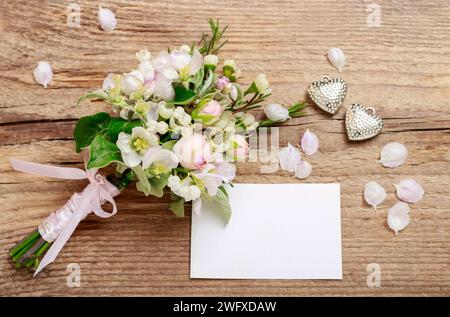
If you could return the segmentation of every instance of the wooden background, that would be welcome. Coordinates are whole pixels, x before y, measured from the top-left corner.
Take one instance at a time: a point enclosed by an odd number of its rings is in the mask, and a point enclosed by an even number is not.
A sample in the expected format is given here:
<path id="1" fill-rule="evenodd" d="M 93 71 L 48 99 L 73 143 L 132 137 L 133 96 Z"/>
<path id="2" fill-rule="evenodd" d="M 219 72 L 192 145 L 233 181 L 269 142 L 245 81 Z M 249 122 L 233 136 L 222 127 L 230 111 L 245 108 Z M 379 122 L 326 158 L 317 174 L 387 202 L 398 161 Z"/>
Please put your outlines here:
<path id="1" fill-rule="evenodd" d="M 66 24 L 66 1 L 19 1 L 1 0 L 0 5 L 0 205 L 0 295 L 400 295 L 450 295 L 450 32 L 450 4 L 443 0 L 378 0 L 381 10 L 381 28 L 367 27 L 369 1 L 293 0 L 211 1 L 207 0 L 147 1 L 101 1 L 102 5 L 115 10 L 119 27 L 112 33 L 101 32 L 97 23 L 97 1 L 77 1 L 81 6 L 81 28 L 69 28 Z M 28 271 L 15 271 L 7 257 L 8 249 L 52 211 L 63 204 L 73 192 L 81 190 L 86 183 L 42 178 L 11 171 L 7 158 L 12 156 L 38 162 L 82 167 L 81 156 L 75 153 L 71 132 L 78 117 L 107 109 L 103 103 L 85 104 L 76 108 L 74 101 L 87 90 L 98 88 L 108 72 L 126 72 L 136 65 L 134 53 L 145 46 L 153 52 L 197 40 L 201 31 L 208 31 L 207 17 L 219 17 L 230 26 L 227 36 L 230 40 L 220 57 L 236 59 L 243 72 L 242 82 L 249 83 L 259 72 L 265 72 L 273 85 L 273 100 L 289 103 L 304 98 L 308 84 L 325 74 L 339 75 L 324 57 L 329 47 L 337 46 L 345 51 L 348 63 L 341 75 L 348 83 L 349 89 L 345 105 L 356 102 L 375 107 L 384 120 L 385 128 L 382 135 L 369 141 L 355 144 L 346 141 L 343 118 L 345 109 L 331 117 L 311 106 L 306 117 L 291 120 L 281 128 L 281 144 L 298 143 L 300 135 L 308 128 L 318 133 L 321 143 L 320 152 L 312 157 L 313 173 L 306 182 L 340 182 L 342 186 L 343 281 L 233 280 L 191 280 L 189 276 L 190 216 L 179 220 L 167 211 L 168 201 L 146 198 L 130 188 L 117 199 L 119 214 L 105 221 L 91 215 L 81 224 L 57 260 L 34 280 Z M 412 177 L 423 185 L 427 195 L 420 203 L 412 205 L 410 226 L 396 237 L 386 224 L 386 212 L 396 201 L 392 183 L 403 177 Z M 405 165 L 396 169 L 385 169 L 377 163 L 380 147 L 390 141 L 403 142 L 410 154 Z M 245 163 L 238 166 L 237 182 L 280 183 L 295 182 L 288 173 L 261 174 L 258 164 Z M 371 179 L 381 183 L 389 193 L 378 214 L 365 204 L 362 197 L 362 186 Z M 52 63 L 55 78 L 49 88 L 45 89 L 34 82 L 32 75 L 36 63 L 42 59 Z M 78 263 L 81 267 L 81 288 L 69 288 L 66 284 L 68 263 Z M 381 288 L 368 288 L 366 267 L 372 262 L 381 266 Z"/>

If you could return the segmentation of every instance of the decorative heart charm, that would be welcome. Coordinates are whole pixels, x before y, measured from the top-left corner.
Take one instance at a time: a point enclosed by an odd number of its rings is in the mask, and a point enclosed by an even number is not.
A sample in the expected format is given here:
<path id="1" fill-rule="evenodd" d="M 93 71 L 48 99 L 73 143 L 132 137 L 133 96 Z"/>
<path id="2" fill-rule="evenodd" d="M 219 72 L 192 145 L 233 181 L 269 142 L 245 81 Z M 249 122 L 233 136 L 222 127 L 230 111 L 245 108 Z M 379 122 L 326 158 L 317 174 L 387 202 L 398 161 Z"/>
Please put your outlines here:
<path id="1" fill-rule="evenodd" d="M 339 78 L 331 78 L 327 76 L 323 76 L 319 81 L 314 82 L 310 85 L 308 89 L 308 93 L 310 97 L 315 103 L 318 107 L 327 112 L 331 114 L 335 114 L 341 106 L 346 95 L 347 89 L 347 85 L 345 81 Z"/>
<path id="2" fill-rule="evenodd" d="M 373 137 L 379 134 L 383 127 L 383 123 L 381 118 L 375 114 L 375 110 L 370 107 L 367 108 L 362 105 L 358 104 L 352 104 L 347 111 L 345 119 L 345 124 L 347 136 L 349 140 L 354 141 L 365 140 Z"/>

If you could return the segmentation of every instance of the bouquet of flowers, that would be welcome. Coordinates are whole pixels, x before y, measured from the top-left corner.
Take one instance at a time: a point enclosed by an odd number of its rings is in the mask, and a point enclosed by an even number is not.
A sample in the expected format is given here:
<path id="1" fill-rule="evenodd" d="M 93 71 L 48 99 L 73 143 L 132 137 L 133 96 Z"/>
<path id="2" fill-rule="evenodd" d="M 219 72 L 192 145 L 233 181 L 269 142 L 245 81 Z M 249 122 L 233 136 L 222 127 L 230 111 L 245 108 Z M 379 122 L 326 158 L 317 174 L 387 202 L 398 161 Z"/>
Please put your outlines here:
<path id="1" fill-rule="evenodd" d="M 298 103 L 286 108 L 272 109 L 272 115 L 260 122 L 247 111 L 259 107 L 272 94 L 265 75 L 261 74 L 245 89 L 237 83 L 241 71 L 233 60 L 225 60 L 220 68 L 217 54 L 226 42 L 222 37 L 227 27 L 220 29 L 218 21 L 209 20 L 212 34 L 203 34 L 199 43 L 160 52 L 155 58 L 145 49 L 135 54 L 139 62 L 137 68 L 126 74 L 109 74 L 104 81 L 102 89 L 90 92 L 80 98 L 79 102 L 89 99 L 99 99 L 111 105 L 114 116 L 104 112 L 80 118 L 75 126 L 74 137 L 77 152 L 84 150 L 86 159 L 86 172 L 79 169 L 49 166 L 16 160 L 10 160 L 16 170 L 48 176 L 73 179 L 89 179 L 90 183 L 83 192 L 74 194 L 64 206 L 53 213 L 35 230 L 10 250 L 10 256 L 17 267 L 37 268 L 36 273 L 54 260 L 81 220 L 92 212 L 101 217 L 109 217 L 117 211 L 113 197 L 130 184 L 135 184 L 137 190 L 147 195 L 162 197 L 165 192 L 170 192 L 170 209 L 176 216 L 183 217 L 185 203 L 191 203 L 193 212 L 199 213 L 204 202 L 214 204 L 225 220 L 229 220 L 231 213 L 225 184 L 231 184 L 235 176 L 235 162 L 246 158 L 249 148 L 246 138 L 260 127 L 274 125 L 289 117 L 301 116 L 305 103 Z M 115 169 L 107 177 L 97 174 L 97 170 L 111 165 Z M 114 206 L 111 213 L 105 212 L 100 206 L 108 201 Z"/>

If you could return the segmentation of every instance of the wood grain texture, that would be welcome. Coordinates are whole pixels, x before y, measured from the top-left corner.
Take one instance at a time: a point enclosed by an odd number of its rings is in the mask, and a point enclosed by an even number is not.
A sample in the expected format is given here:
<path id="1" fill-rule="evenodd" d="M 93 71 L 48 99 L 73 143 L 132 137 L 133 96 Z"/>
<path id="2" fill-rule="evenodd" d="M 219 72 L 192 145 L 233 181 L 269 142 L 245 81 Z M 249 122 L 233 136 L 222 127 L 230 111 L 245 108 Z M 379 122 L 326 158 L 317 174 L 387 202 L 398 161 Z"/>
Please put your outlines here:
<path id="1" fill-rule="evenodd" d="M 101 31 L 97 24 L 97 1 L 79 1 L 82 11 L 80 28 L 68 28 L 66 24 L 66 1 L 20 1 L 2 0 L 0 4 L 0 205 L 0 295 L 284 295 L 450 295 L 450 15 L 450 4 L 444 0 L 380 0 L 382 24 L 380 28 L 369 28 L 366 22 L 368 0 L 312 0 L 222 1 L 199 0 L 155 1 L 102 1 L 103 5 L 115 10 L 119 26 L 112 34 Z M 306 117 L 291 120 L 280 129 L 281 144 L 297 143 L 302 132 L 308 127 L 318 133 L 321 143 L 320 153 L 310 157 L 314 170 L 307 182 L 340 182 L 342 186 L 342 217 L 343 281 L 233 280 L 190 280 L 189 274 L 190 218 L 176 219 L 167 209 L 168 201 L 144 197 L 130 188 L 117 199 L 119 214 L 106 221 L 90 215 L 79 227 L 56 261 L 35 280 L 27 271 L 15 271 L 7 256 L 8 249 L 53 210 L 63 204 L 72 193 L 83 188 L 84 182 L 53 180 L 13 172 L 7 161 L 10 156 L 46 163 L 81 166 L 81 157 L 75 153 L 72 132 L 75 121 L 81 116 L 107 109 L 101 102 L 76 107 L 73 102 L 87 90 L 97 88 L 109 72 L 125 72 L 135 66 L 134 53 L 145 46 L 153 52 L 197 40 L 200 33 L 208 30 L 207 17 L 219 17 L 230 26 L 227 36 L 231 40 L 220 56 L 235 58 L 243 71 L 242 82 L 249 82 L 260 72 L 265 72 L 273 85 L 273 100 L 290 103 L 304 98 L 307 85 L 324 74 L 337 75 L 324 56 L 330 46 L 342 47 L 349 62 L 341 76 L 349 83 L 346 105 L 356 102 L 375 107 L 386 123 L 382 135 L 369 141 L 355 144 L 346 141 L 343 124 L 344 108 L 331 118 L 311 106 Z M 412 177 L 422 184 L 426 192 L 424 200 L 412 206 L 412 220 L 408 228 L 396 237 L 386 226 L 386 211 L 396 200 L 392 183 L 403 177 Z M 403 142 L 411 152 L 405 165 L 396 169 L 385 169 L 376 163 L 381 145 L 391 141 Z M 295 182 L 288 173 L 261 174 L 259 164 L 239 164 L 237 182 L 267 183 Z M 388 198 L 377 214 L 362 201 L 362 185 L 371 179 L 381 183 L 388 192 Z M 55 73 L 51 87 L 44 89 L 33 81 L 32 71 L 39 60 L 51 61 Z M 66 266 L 73 262 L 81 264 L 81 288 L 68 288 L 66 284 Z M 366 268 L 369 263 L 381 264 L 382 288 L 368 289 Z"/>

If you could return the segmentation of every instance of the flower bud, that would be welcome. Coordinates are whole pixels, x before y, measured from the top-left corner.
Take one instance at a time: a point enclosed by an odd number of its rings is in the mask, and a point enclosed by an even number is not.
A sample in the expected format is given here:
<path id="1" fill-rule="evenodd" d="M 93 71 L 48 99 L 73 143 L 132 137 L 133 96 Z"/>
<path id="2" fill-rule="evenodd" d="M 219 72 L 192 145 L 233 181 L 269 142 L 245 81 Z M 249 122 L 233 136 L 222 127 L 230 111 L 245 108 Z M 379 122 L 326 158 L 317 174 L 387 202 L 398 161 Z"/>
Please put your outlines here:
<path id="1" fill-rule="evenodd" d="M 204 125 L 210 125 L 218 121 L 223 112 L 223 108 L 217 100 L 212 100 L 208 101 L 204 100 L 205 101 L 200 102 L 191 114 L 193 119 L 197 119 L 201 120 Z"/>
<path id="2" fill-rule="evenodd" d="M 284 107 L 279 104 L 268 104 L 264 109 L 264 111 L 267 117 L 271 120 L 277 122 L 281 122 L 287 120 L 289 117 L 289 113 L 288 109 Z"/>
<path id="3" fill-rule="evenodd" d="M 270 85 L 268 80 L 267 79 L 265 74 L 259 74 L 256 78 L 254 82 L 257 92 L 264 94 L 270 93 L 270 88 L 269 90 Z"/>
<path id="4" fill-rule="evenodd" d="M 204 61 L 204 65 L 213 70 L 217 67 L 218 61 L 218 57 L 215 55 L 210 54 L 210 55 L 205 56 Z"/>

